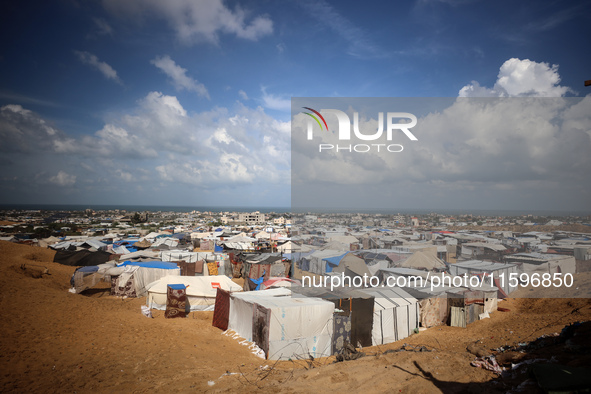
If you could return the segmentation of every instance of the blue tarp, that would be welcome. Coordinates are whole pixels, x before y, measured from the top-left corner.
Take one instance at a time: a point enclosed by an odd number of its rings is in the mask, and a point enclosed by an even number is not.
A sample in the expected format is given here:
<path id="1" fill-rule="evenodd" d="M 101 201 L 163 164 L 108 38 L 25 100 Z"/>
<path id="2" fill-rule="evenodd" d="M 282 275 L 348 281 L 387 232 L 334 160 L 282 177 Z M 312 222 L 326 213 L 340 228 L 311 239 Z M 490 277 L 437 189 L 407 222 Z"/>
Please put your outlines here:
<path id="1" fill-rule="evenodd" d="M 326 267 L 326 272 L 332 272 L 333 267 L 335 267 L 339 265 L 341 260 L 345 256 L 351 252 L 345 252 L 343 255 L 322 259 L 327 262 Z"/>
<path id="2" fill-rule="evenodd" d="M 148 268 L 170 269 L 174 269 L 178 268 L 177 264 L 172 262 L 154 261 L 136 262 L 126 261 L 122 263 L 117 266 L 126 266 L 130 265 Z"/>
<path id="3" fill-rule="evenodd" d="M 76 269 L 77 272 L 85 272 L 90 273 L 99 271 L 98 270 L 98 266 L 85 266 Z"/>
<path id="4" fill-rule="evenodd" d="M 115 246 L 130 246 L 134 244 L 140 240 L 137 239 L 126 239 L 122 240 L 116 241 L 113 243 Z"/>
<path id="5" fill-rule="evenodd" d="M 223 248 L 221 246 L 215 245 L 214 248 L 214 252 L 223 252 Z"/>

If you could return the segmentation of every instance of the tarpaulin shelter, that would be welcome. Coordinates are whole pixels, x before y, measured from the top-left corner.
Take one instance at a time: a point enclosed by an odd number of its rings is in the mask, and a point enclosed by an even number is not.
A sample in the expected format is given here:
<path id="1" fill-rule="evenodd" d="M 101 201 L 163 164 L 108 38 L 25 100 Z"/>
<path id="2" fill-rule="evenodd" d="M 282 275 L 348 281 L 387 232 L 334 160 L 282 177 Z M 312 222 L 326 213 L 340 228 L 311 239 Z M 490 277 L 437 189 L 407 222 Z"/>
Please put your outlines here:
<path id="1" fill-rule="evenodd" d="M 57 250 L 53 261 L 62 265 L 75 266 L 95 266 L 109 261 L 111 254 L 103 251 L 94 251 L 94 252 L 84 249 L 77 251 L 61 250 Z"/>
<path id="2" fill-rule="evenodd" d="M 233 293 L 230 297 L 230 316 L 228 328 L 247 340 L 256 343 L 265 353 L 267 359 L 281 360 L 314 357 L 314 358 L 331 356 L 334 303 L 317 298 L 297 298 L 286 296 L 271 296 L 267 294 L 280 294 L 288 289 L 272 289 L 257 292 L 241 293 Z"/>
<path id="3" fill-rule="evenodd" d="M 373 296 L 356 289 L 348 289 L 341 288 L 330 291 L 324 288 L 304 287 L 292 287 L 292 291 L 297 294 L 308 297 L 317 297 L 331 302 L 335 305 L 337 314 L 350 317 L 351 321 L 351 344 L 354 346 L 372 346 L 372 332 L 374 301 Z"/>
<path id="4" fill-rule="evenodd" d="M 449 273 L 455 276 L 462 276 L 466 274 L 469 276 L 475 275 L 480 277 L 484 277 L 485 283 L 489 283 L 489 279 L 493 274 L 494 280 L 494 284 L 500 291 L 499 297 L 504 298 L 509 294 L 518 288 L 518 285 L 514 285 L 514 281 L 509 281 L 509 275 L 513 273 L 518 273 L 518 268 L 516 264 L 491 262 L 478 260 L 470 260 L 448 265 Z M 504 281 L 499 280 L 499 275 L 504 275 Z"/>
<path id="5" fill-rule="evenodd" d="M 111 294 L 121 296 L 137 297 L 144 296 L 147 291 L 147 286 L 153 282 L 165 276 L 175 276 L 180 277 L 180 270 L 176 263 L 157 261 L 139 262 L 135 262 L 127 261 L 117 266 L 125 269 L 119 276 L 112 276 L 112 281 Z"/>
<path id="6" fill-rule="evenodd" d="M 359 291 L 374 297 L 373 317 L 372 342 L 373 346 L 394 342 L 410 336 L 419 325 L 419 307 L 418 300 L 405 291 L 399 288 L 367 288 Z"/>
<path id="7" fill-rule="evenodd" d="M 241 287 L 224 275 L 216 276 L 165 276 L 151 283 L 147 287 L 147 305 L 152 309 L 165 310 L 166 306 L 167 288 L 169 284 L 183 284 L 186 288 L 186 311 L 213 310 L 215 305 L 217 290 L 219 288 L 226 291 L 238 292 L 242 291 Z"/>

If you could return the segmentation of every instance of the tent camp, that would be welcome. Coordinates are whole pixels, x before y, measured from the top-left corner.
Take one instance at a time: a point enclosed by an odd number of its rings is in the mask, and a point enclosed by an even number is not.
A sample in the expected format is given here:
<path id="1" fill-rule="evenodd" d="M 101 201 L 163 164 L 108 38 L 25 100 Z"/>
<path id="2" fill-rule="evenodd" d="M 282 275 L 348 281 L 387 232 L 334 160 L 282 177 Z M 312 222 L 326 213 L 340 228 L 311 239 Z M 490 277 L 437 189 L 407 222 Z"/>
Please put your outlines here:
<path id="1" fill-rule="evenodd" d="M 167 285 L 172 284 L 182 284 L 186 286 L 186 312 L 195 311 L 213 310 L 216 298 L 216 293 L 218 288 L 228 291 L 234 291 L 238 292 L 242 291 L 241 287 L 224 275 L 216 276 L 165 276 L 151 283 L 146 287 L 147 293 L 147 304 L 151 309 L 166 310 L 167 289 Z"/>
<path id="2" fill-rule="evenodd" d="M 287 296 L 288 289 L 271 289 L 256 292 L 234 293 L 230 294 L 230 315 L 228 329 L 234 331 L 248 341 L 254 342 L 266 353 L 266 358 L 275 360 L 314 357 L 314 358 L 331 356 L 333 318 L 334 304 L 318 298 L 296 298 Z"/>

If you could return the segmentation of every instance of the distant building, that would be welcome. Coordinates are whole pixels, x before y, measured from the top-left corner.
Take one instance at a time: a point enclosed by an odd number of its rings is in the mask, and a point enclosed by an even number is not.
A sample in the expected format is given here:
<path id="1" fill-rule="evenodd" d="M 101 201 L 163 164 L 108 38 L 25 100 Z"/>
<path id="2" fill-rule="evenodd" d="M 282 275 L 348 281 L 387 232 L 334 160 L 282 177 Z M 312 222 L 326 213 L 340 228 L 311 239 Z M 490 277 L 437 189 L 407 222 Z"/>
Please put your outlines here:
<path id="1" fill-rule="evenodd" d="M 283 225 L 287 222 L 286 221 L 284 217 L 281 217 L 273 219 L 273 224 L 278 225 Z"/>
<path id="2" fill-rule="evenodd" d="M 239 214 L 239 222 L 243 222 L 247 224 L 261 224 L 265 222 L 265 215 L 257 211 L 253 213 L 243 213 Z"/>

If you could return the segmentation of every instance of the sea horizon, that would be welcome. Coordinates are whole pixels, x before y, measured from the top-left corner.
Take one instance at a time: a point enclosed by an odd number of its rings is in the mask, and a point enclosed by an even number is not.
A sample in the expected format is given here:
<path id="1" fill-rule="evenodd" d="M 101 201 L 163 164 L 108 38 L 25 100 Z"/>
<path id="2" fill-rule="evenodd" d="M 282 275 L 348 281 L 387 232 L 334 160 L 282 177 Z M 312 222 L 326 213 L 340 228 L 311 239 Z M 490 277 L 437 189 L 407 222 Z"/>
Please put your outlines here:
<path id="1" fill-rule="evenodd" d="M 90 204 L 0 204 L 0 211 L 16 210 L 21 211 L 35 211 L 39 210 L 52 211 L 82 211 L 89 209 L 96 211 L 110 211 L 117 210 L 129 212 L 190 212 L 194 211 L 205 212 L 257 212 L 266 213 L 327 214 L 348 214 L 359 213 L 363 214 L 402 215 L 426 215 L 430 214 L 445 215 L 502 216 L 525 216 L 529 215 L 543 217 L 590 216 L 591 211 L 563 210 L 509 209 L 456 209 L 444 208 L 438 209 L 412 208 L 361 208 L 357 209 L 345 208 L 286 207 L 252 206 L 212 206 L 160 205 Z"/>

